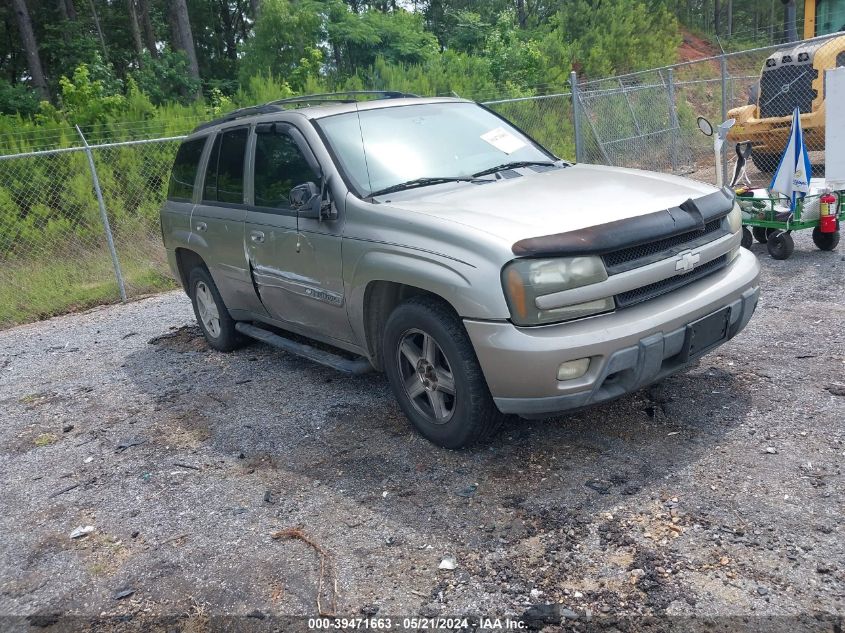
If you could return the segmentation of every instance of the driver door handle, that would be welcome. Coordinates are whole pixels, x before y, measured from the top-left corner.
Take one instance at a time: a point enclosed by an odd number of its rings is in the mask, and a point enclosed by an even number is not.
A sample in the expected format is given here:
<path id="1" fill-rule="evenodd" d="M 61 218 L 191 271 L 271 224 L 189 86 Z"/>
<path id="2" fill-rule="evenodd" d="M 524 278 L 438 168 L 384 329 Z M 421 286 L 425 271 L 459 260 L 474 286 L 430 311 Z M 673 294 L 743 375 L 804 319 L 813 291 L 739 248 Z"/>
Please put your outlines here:
<path id="1" fill-rule="evenodd" d="M 265 240 L 265 234 L 261 231 L 250 231 L 250 237 L 251 241 L 255 243 L 263 243 Z"/>

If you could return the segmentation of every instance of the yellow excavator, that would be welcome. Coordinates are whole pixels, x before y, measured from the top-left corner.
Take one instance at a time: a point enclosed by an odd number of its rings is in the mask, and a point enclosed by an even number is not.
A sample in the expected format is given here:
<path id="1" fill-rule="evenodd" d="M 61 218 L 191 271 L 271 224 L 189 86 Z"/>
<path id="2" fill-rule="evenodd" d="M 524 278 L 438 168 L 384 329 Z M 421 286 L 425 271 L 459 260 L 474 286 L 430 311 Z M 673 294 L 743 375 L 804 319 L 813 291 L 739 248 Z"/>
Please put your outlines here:
<path id="1" fill-rule="evenodd" d="M 727 117 L 736 119 L 736 123 L 727 136 L 730 142 L 751 141 L 753 148 L 752 161 L 761 172 L 774 172 L 787 142 L 795 106 L 799 108 L 805 143 L 810 151 L 823 151 L 825 143 L 825 71 L 845 64 L 845 34 L 839 36 L 816 41 L 803 41 L 792 44 L 770 55 L 764 63 L 759 83 L 750 94 L 750 104 L 730 110 Z M 805 40 L 845 30 L 845 0 L 806 0 L 804 6 L 804 35 Z"/>

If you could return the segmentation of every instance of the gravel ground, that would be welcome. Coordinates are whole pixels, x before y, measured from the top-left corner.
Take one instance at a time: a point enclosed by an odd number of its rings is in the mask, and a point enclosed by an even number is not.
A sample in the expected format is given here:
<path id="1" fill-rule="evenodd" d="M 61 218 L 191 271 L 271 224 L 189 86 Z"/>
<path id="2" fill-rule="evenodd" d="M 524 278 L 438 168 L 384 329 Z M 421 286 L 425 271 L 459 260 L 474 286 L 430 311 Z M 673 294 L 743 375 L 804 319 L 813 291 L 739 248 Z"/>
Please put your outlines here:
<path id="1" fill-rule="evenodd" d="M 676 616 L 687 627 L 707 616 L 735 631 L 742 621 L 764 629 L 840 631 L 845 613 L 844 476 L 845 450 L 845 258 L 842 251 L 821 253 L 802 232 L 791 260 L 776 262 L 755 244 L 762 265 L 764 293 L 757 314 L 745 331 L 691 369 L 654 387 L 576 415 L 544 422 L 512 420 L 490 444 L 461 452 L 438 449 L 411 432 L 381 375 L 351 378 L 258 344 L 228 355 L 212 352 L 198 335 L 188 301 L 180 292 L 0 331 L 0 543 L 0 629 L 66 622 L 107 622 L 117 628 L 161 615 L 196 631 L 223 615 L 252 615 L 241 622 L 263 626 L 275 616 L 316 613 L 322 559 L 324 567 L 320 609 L 345 615 L 484 615 L 519 618 L 531 628 L 648 628 L 647 616 Z M 94 526 L 86 537 L 69 537 L 78 526 Z M 455 570 L 438 569 L 451 556 Z"/>

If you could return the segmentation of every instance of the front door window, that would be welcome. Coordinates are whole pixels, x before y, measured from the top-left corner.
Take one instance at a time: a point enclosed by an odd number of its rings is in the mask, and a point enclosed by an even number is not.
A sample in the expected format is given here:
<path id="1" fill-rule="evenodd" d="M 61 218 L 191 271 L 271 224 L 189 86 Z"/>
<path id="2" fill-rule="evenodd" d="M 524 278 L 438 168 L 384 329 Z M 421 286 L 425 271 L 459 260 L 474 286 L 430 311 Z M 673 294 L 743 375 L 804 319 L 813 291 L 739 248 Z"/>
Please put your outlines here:
<path id="1" fill-rule="evenodd" d="M 255 206 L 278 209 L 289 209 L 289 191 L 294 187 L 309 181 L 316 183 L 318 179 L 292 138 L 285 134 L 258 134 L 256 140 L 254 186 Z"/>

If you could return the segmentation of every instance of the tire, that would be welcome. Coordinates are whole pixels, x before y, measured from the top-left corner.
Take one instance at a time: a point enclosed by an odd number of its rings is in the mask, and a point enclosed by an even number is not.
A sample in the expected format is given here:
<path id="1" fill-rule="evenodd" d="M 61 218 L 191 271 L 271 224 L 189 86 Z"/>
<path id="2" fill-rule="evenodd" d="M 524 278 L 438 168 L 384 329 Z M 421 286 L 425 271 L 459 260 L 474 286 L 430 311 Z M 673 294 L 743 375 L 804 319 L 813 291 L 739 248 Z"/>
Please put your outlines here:
<path id="1" fill-rule="evenodd" d="M 767 234 L 767 229 L 763 227 L 752 227 L 752 234 L 755 240 L 759 243 L 763 244 L 767 243 L 768 239 Z"/>
<path id="2" fill-rule="evenodd" d="M 768 236 L 767 248 L 772 258 L 778 260 L 784 260 L 789 258 L 792 254 L 794 250 L 794 242 L 792 237 L 788 232 L 776 231 Z"/>
<path id="3" fill-rule="evenodd" d="M 463 448 L 488 438 L 496 432 L 506 417 L 495 406 L 471 343 L 461 322 L 450 306 L 435 298 L 418 296 L 410 299 L 397 307 L 391 314 L 386 323 L 383 342 L 383 365 L 392 389 L 401 409 L 420 434 L 439 446 L 452 449 Z"/>
<path id="4" fill-rule="evenodd" d="M 761 172 L 766 173 L 773 173 L 777 168 L 780 158 L 779 154 L 760 153 L 753 149 L 751 154 L 752 161 L 757 169 Z"/>
<path id="5" fill-rule="evenodd" d="M 241 346 L 243 339 L 235 329 L 235 322 L 231 317 L 208 270 L 203 267 L 196 267 L 190 272 L 188 287 L 196 319 L 209 346 L 219 351 L 229 352 Z"/>
<path id="6" fill-rule="evenodd" d="M 743 227 L 742 230 L 741 246 L 747 249 L 751 247 L 753 243 L 753 239 L 751 231 L 747 227 Z"/>
<path id="7" fill-rule="evenodd" d="M 827 233 L 822 233 L 818 227 L 814 227 L 812 234 L 812 239 L 818 249 L 825 251 L 831 251 L 835 249 L 839 243 L 840 239 L 840 232 L 838 231 Z"/>

